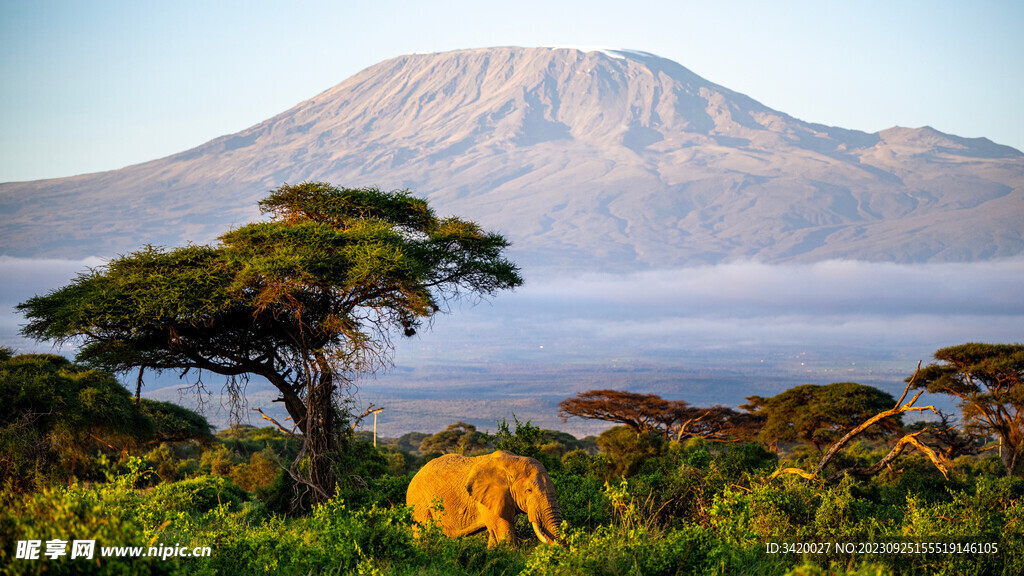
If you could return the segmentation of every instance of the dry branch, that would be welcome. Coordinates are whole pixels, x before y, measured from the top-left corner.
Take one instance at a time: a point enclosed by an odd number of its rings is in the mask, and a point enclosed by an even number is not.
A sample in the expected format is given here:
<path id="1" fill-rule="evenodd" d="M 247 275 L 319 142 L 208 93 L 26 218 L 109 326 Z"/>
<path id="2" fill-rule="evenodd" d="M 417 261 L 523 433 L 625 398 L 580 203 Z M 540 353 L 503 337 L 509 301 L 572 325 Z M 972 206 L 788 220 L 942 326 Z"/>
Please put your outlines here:
<path id="1" fill-rule="evenodd" d="M 274 424 L 280 432 L 282 432 L 294 436 L 294 425 L 291 431 L 285 429 L 278 421 L 264 413 L 261 408 L 257 407 L 258 408 L 251 408 L 250 410 L 259 412 L 263 419 L 267 420 Z"/>
<path id="2" fill-rule="evenodd" d="M 922 434 L 924 430 L 915 433 L 906 435 L 900 439 L 887 455 L 874 465 L 868 468 L 851 467 L 837 472 L 829 477 L 826 481 L 831 482 L 837 481 L 847 474 L 865 478 L 872 476 L 891 464 L 902 452 L 908 443 L 913 445 L 926 455 L 939 470 L 947 481 L 949 480 L 948 471 L 941 459 L 935 451 L 917 439 L 918 435 Z"/>
<path id="3" fill-rule="evenodd" d="M 374 408 L 375 404 L 370 403 L 365 411 L 361 414 L 353 419 L 350 427 L 354 429 L 367 417 L 373 413 L 383 411 L 383 408 Z"/>
<path id="4" fill-rule="evenodd" d="M 772 474 L 772 479 L 782 474 L 791 473 L 809 479 L 818 479 L 825 468 L 838 453 L 844 449 L 850 441 L 881 420 L 906 412 L 930 410 L 938 415 L 934 406 L 915 407 L 914 405 L 924 391 L 918 392 L 907 404 L 903 403 L 920 372 L 920 361 L 914 374 L 909 381 L 903 393 L 893 408 L 876 414 L 849 432 L 831 446 L 811 473 L 798 468 L 784 468 Z M 873 476 L 889 465 L 901 454 L 908 444 L 914 446 L 928 457 L 948 481 L 948 471 L 941 458 L 933 449 L 916 438 L 925 431 L 923 430 L 902 437 L 884 458 L 874 465 L 866 468 L 852 467 L 839 471 L 825 479 L 828 482 L 835 482 L 847 474 L 863 477 Z"/>

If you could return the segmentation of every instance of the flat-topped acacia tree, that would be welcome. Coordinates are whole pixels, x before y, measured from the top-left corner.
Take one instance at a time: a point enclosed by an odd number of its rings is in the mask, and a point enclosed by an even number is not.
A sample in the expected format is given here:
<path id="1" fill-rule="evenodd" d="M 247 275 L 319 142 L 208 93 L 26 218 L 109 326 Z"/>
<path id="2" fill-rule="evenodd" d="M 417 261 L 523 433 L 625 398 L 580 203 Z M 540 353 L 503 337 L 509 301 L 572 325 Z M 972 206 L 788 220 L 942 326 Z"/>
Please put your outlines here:
<path id="1" fill-rule="evenodd" d="M 413 334 L 423 321 L 444 309 L 447 302 L 464 296 L 481 297 L 521 285 L 519 270 L 502 254 L 509 244 L 502 236 L 482 230 L 477 224 L 457 218 L 438 218 L 424 200 L 413 197 L 408 191 L 383 192 L 374 188 L 346 189 L 323 183 L 309 182 L 279 187 L 258 204 L 271 220 L 250 224 L 223 234 L 215 246 L 192 245 L 168 250 L 151 247 L 111 260 L 107 265 L 79 275 L 71 284 L 18 305 L 28 321 L 21 333 L 37 339 L 80 343 L 79 361 L 117 373 L 147 370 L 203 370 L 231 377 L 264 376 L 280 393 L 280 399 L 302 434 L 302 451 L 291 468 L 291 475 L 311 489 L 314 502 L 327 499 L 336 486 L 332 463 L 347 414 L 338 398 L 352 377 L 375 369 L 389 359 L 392 333 Z"/>

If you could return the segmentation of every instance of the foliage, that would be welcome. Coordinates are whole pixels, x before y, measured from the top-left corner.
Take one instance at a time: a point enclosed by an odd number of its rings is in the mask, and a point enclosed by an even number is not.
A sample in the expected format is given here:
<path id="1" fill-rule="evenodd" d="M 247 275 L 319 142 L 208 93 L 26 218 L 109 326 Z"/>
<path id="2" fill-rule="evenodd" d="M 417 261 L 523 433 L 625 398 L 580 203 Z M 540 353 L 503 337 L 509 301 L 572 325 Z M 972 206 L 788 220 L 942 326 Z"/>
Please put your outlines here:
<path id="1" fill-rule="evenodd" d="M 117 452 L 162 441 L 210 440 L 210 427 L 203 417 L 177 405 L 145 400 L 136 408 L 128 391 L 110 374 L 75 364 L 60 356 L 45 354 L 14 355 L 6 352 L 0 360 L 0 420 L 4 423 L 0 429 L 0 483 L 16 491 L 28 490 L 38 479 L 46 483 L 75 476 L 87 479 L 102 477 L 91 469 L 97 451 Z"/>
<path id="2" fill-rule="evenodd" d="M 111 260 L 107 265 L 79 275 L 70 285 L 18 305 L 28 321 L 22 332 L 38 340 L 79 341 L 82 345 L 79 359 L 115 372 L 134 370 L 204 370 L 227 376 L 231 395 L 242 395 L 237 378 L 253 374 L 265 377 L 280 393 L 285 407 L 303 434 L 303 445 L 290 473 L 312 490 L 315 501 L 325 501 L 335 485 L 333 459 L 343 449 L 346 413 L 338 398 L 354 374 L 374 369 L 386 360 L 392 331 L 412 335 L 423 320 L 441 311 L 449 300 L 467 294 L 486 296 L 523 283 L 516 266 L 501 255 L 509 243 L 499 235 L 486 232 L 470 221 L 437 217 L 425 202 L 406 191 L 383 192 L 374 188 L 341 189 L 321 182 L 280 186 L 259 204 L 262 211 L 271 215 L 271 221 L 249 224 L 223 234 L 217 246 L 190 246 L 168 250 L 151 247 Z"/>
<path id="3" fill-rule="evenodd" d="M 822 386 L 810 384 L 793 387 L 773 397 L 750 396 L 741 408 L 765 418 L 764 425 L 759 435 L 761 441 L 775 445 L 779 442 L 801 442 L 811 445 L 821 453 L 823 447 L 839 439 L 842 435 L 876 414 L 893 407 L 897 403 L 891 395 L 874 387 L 843 381 Z M 901 415 L 882 421 L 864 434 L 870 435 L 890 435 L 902 429 Z"/>
<path id="4" fill-rule="evenodd" d="M 587 442 L 579 440 L 570 434 L 554 430 L 544 429 L 532 425 L 530 421 L 523 423 L 512 413 L 515 429 L 511 430 L 508 423 L 504 418 L 497 423 L 498 427 L 497 431 L 490 437 L 495 449 L 508 451 L 512 453 L 537 459 L 543 464 L 549 473 L 558 470 L 561 466 L 561 460 L 566 454 L 575 450 L 581 450 L 591 445 Z"/>
<path id="5" fill-rule="evenodd" d="M 382 439 L 383 443 L 393 445 L 397 450 L 420 456 L 424 455 L 419 450 L 423 440 L 431 435 L 426 433 L 418 432 L 410 432 L 396 439 L 392 442 L 387 439 Z"/>
<path id="6" fill-rule="evenodd" d="M 277 455 L 273 450 L 266 448 L 262 451 L 253 453 L 250 457 L 249 462 L 236 465 L 231 470 L 230 477 L 234 482 L 246 491 L 254 491 L 271 486 L 276 479 L 283 471 Z"/>
<path id="7" fill-rule="evenodd" d="M 957 480 L 947 484 L 936 472 L 927 482 L 914 480 L 935 471 L 922 457 L 921 463 L 863 481 L 849 477 L 830 487 L 793 477 L 767 482 L 776 456 L 757 444 L 719 444 L 693 438 L 683 443 L 669 442 L 639 465 L 634 476 L 605 481 L 608 456 L 571 451 L 552 475 L 563 512 L 565 547 L 536 544 L 488 549 L 484 537 L 447 538 L 435 528 L 414 529 L 403 496 L 409 478 L 388 475 L 383 452 L 362 441 L 351 450 L 359 459 L 346 464 L 366 485 L 342 489 L 334 498 L 301 514 L 283 514 L 222 476 L 205 475 L 140 490 L 152 477 L 142 460 L 131 459 L 105 483 L 87 488 L 77 484 L 6 497 L 9 505 L 0 510 L 0 541 L 87 534 L 101 545 L 157 545 L 212 546 L 210 558 L 104 559 L 101 569 L 81 560 L 14 560 L 12 547 L 0 548 L 0 563 L 13 573 L 70 573 L 245 574 L 270 572 L 284 574 L 629 574 L 1016 574 L 1024 567 L 1024 479 L 991 477 L 988 463 L 967 459 L 954 468 Z M 931 542 L 995 543 L 999 554 L 857 554 L 833 549 L 827 554 L 770 554 L 765 544 L 801 542 Z M 875 459 L 871 446 L 861 443 L 854 450 L 856 458 Z M 222 444 L 208 452 L 223 450 L 242 459 L 242 454 Z M 282 474 L 276 479 L 286 491 L 290 477 Z"/>
<path id="8" fill-rule="evenodd" d="M 224 506 L 230 509 L 238 509 L 243 501 L 248 499 L 247 492 L 220 475 L 206 475 L 157 486 L 146 497 L 146 507 L 155 512 L 206 512 Z"/>
<path id="9" fill-rule="evenodd" d="M 677 422 L 679 412 L 689 406 L 683 401 L 668 401 L 654 394 L 644 394 L 613 390 L 590 390 L 578 394 L 576 398 L 569 398 L 559 402 L 560 414 L 564 419 L 570 416 L 619 423 L 628 427 L 638 433 L 661 432 L 667 437 L 670 427 Z"/>
<path id="10" fill-rule="evenodd" d="M 211 431 L 212 427 L 203 416 L 172 402 L 163 402 L 140 398 L 139 407 L 142 413 L 149 418 L 153 427 L 151 443 L 158 442 L 177 442 L 195 440 L 209 444 L 213 439 Z"/>
<path id="11" fill-rule="evenodd" d="M 724 406 L 705 408 L 692 407 L 683 400 L 668 401 L 655 394 L 644 394 L 606 389 L 581 392 L 574 398 L 565 399 L 559 403 L 560 414 L 564 420 L 571 416 L 587 419 L 593 419 L 622 424 L 639 433 L 660 433 L 666 440 L 672 435 L 678 439 L 697 436 L 723 440 L 751 438 L 760 424 L 759 417 L 741 413 Z"/>
<path id="12" fill-rule="evenodd" d="M 628 426 L 616 426 L 601 433 L 598 438 L 598 444 L 603 452 L 607 455 L 612 465 L 611 473 L 615 476 L 629 476 L 636 472 L 641 464 L 646 460 L 660 454 L 660 450 L 665 441 L 661 436 L 655 433 L 638 433 Z"/>
<path id="13" fill-rule="evenodd" d="M 937 350 L 934 358 L 939 361 L 924 368 L 914 386 L 931 392 L 951 395 L 959 400 L 966 431 L 970 436 L 979 437 L 996 435 L 1002 442 L 1002 459 L 1007 474 L 1018 474 L 1024 465 L 1021 455 L 1024 450 L 1024 345 L 969 343 Z"/>
<path id="14" fill-rule="evenodd" d="M 523 423 L 512 413 L 515 426 L 515 431 L 511 430 L 507 422 L 504 418 L 497 423 L 498 429 L 490 438 L 494 445 L 495 449 L 507 451 L 522 456 L 538 459 L 542 455 L 540 444 L 542 440 L 541 436 L 542 432 L 540 428 L 532 425 L 530 421 Z"/>
<path id="15" fill-rule="evenodd" d="M 294 439 L 271 428 L 236 427 L 219 433 L 207 446 L 196 442 L 147 445 L 145 457 L 102 453 L 89 464 L 107 482 L 38 484 L 33 491 L 0 491 L 0 573 L 90 574 L 386 574 L 411 575 L 516 574 L 615 575 L 638 574 L 895 575 L 910 574 L 975 575 L 1024 573 L 1024 479 L 1004 476 L 1001 462 L 994 455 L 962 455 L 949 465 L 949 481 L 923 455 L 912 455 L 872 478 L 845 477 L 833 484 L 786 475 L 771 480 L 772 470 L 802 463 L 779 456 L 757 443 L 718 443 L 695 437 L 681 442 L 619 426 L 602 435 L 602 453 L 570 450 L 550 472 L 562 511 L 564 546 L 546 546 L 528 537 L 520 547 L 487 547 L 486 535 L 449 539 L 435 527 L 414 527 L 404 498 L 412 470 L 396 470 L 389 456 L 403 452 L 353 439 L 338 462 L 338 491 L 328 501 L 296 509 L 293 496 L 301 489 L 290 475 L 277 473 L 266 483 L 257 480 L 259 465 L 294 447 Z M 65 559 L 16 560 L 13 541 L 96 538 L 98 546 L 211 546 L 209 558 L 102 558 L 99 562 Z M 513 418 L 515 431 L 505 421 L 495 436 L 496 445 L 546 455 L 547 432 Z M 860 440 L 836 458 L 846 467 L 876 461 L 889 447 L 877 440 Z M 872 553 L 857 549 L 858 543 L 916 546 L 948 545 L 953 552 Z M 830 543 L 829 550 L 814 554 L 771 552 L 767 546 L 798 543 Z M 835 546 L 850 542 L 853 551 Z"/>
<path id="16" fill-rule="evenodd" d="M 488 451 L 487 435 L 478 431 L 474 425 L 460 421 L 450 425 L 444 430 L 422 439 L 419 449 L 422 454 L 458 454 L 470 456 L 480 454 Z"/>

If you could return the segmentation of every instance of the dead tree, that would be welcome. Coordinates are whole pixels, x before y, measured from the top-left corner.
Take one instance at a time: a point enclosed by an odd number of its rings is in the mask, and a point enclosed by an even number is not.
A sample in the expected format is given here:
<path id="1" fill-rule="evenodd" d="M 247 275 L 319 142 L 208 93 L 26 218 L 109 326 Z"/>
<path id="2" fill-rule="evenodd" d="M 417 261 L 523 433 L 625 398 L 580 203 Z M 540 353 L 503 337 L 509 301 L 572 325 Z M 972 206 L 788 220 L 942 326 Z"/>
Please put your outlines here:
<path id="1" fill-rule="evenodd" d="M 870 418 L 849 432 L 831 446 L 811 473 L 799 468 L 785 468 L 772 473 L 771 480 L 783 474 L 795 474 L 807 479 L 822 479 L 821 474 L 834 457 L 840 452 L 856 437 L 873 425 L 887 418 L 906 412 L 930 410 L 938 415 L 934 406 L 915 407 L 914 405 L 923 392 L 919 391 L 908 403 L 903 403 L 920 371 L 920 361 L 914 374 L 895 406 L 891 409 L 881 412 Z M 848 474 L 861 478 L 871 477 L 890 465 L 903 451 L 908 445 L 912 445 L 925 454 L 948 481 L 948 471 L 941 457 L 930 447 L 920 441 L 917 437 L 929 429 L 925 429 L 914 433 L 904 435 L 882 459 L 870 467 L 849 467 L 838 471 L 824 479 L 827 483 L 836 482 Z"/>

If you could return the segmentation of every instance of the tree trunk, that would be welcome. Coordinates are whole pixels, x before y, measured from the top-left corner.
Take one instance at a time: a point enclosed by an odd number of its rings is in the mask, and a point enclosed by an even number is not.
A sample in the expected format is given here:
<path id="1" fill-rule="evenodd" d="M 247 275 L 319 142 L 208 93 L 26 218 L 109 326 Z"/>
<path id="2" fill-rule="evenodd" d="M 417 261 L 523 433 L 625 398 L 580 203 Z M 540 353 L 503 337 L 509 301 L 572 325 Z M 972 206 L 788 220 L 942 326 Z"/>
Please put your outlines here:
<path id="1" fill-rule="evenodd" d="M 1000 435 L 1002 444 L 1000 457 L 1006 471 L 1007 476 L 1013 476 L 1019 466 L 1019 462 L 1020 446 L 1013 445 L 1010 438 Z"/>
<path id="2" fill-rule="evenodd" d="M 339 415 L 333 396 L 336 388 L 333 372 L 324 358 L 317 356 L 317 373 L 309 376 L 304 384 L 307 392 L 305 399 L 300 399 L 291 384 L 283 380 L 274 383 L 282 393 L 286 409 L 302 435 L 302 445 L 288 472 L 294 480 L 305 487 L 310 495 L 312 504 L 328 501 L 335 492 L 336 480 L 334 464 L 339 447 L 338 437 Z"/>
<path id="3" fill-rule="evenodd" d="M 308 484 L 313 491 L 315 504 L 328 500 L 334 492 L 336 480 L 334 470 L 334 459 L 338 448 L 337 435 L 337 416 L 333 398 L 334 385 L 332 373 L 328 370 L 320 374 L 307 400 L 307 412 L 306 417 L 307 429 L 304 435 L 305 452 L 308 459 Z"/>

